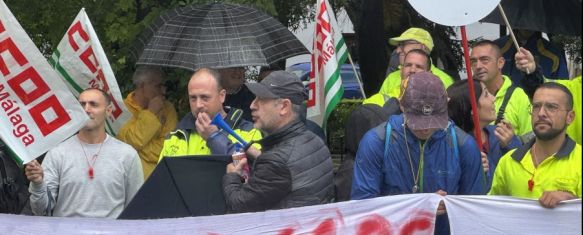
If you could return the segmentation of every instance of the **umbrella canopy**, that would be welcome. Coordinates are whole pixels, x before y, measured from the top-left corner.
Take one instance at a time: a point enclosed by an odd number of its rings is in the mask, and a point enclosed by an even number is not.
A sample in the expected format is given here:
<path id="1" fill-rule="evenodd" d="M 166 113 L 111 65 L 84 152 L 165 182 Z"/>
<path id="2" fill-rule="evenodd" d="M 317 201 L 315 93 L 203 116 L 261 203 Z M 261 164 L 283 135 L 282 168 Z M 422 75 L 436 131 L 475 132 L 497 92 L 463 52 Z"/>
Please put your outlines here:
<path id="1" fill-rule="evenodd" d="M 226 171 L 226 166 L 231 159 L 230 155 L 212 155 L 208 156 L 164 157 L 153 172 L 118 218 L 119 219 L 145 219 L 172 218 L 194 216 L 217 215 L 226 213 L 226 207 L 222 187 L 222 178 Z"/>
<path id="2" fill-rule="evenodd" d="M 510 24 L 513 29 L 524 29 L 549 33 L 553 34 L 582 35 L 582 0 L 562 0 L 558 1 L 546 0 L 502 0 L 501 3 Z M 503 20 L 500 15 L 499 10 L 496 8 L 493 12 L 481 21 L 486 22 L 505 25 Z"/>
<path id="3" fill-rule="evenodd" d="M 203 67 L 221 68 L 247 66 L 265 66 L 289 57 L 310 53 L 305 47 L 290 31 L 274 18 L 252 7 L 226 3 L 213 3 L 209 4 L 196 6 L 192 5 L 171 10 L 158 18 L 140 37 L 135 48 L 139 58 L 137 64 L 146 65 L 155 65 L 182 68 L 194 71 Z"/>

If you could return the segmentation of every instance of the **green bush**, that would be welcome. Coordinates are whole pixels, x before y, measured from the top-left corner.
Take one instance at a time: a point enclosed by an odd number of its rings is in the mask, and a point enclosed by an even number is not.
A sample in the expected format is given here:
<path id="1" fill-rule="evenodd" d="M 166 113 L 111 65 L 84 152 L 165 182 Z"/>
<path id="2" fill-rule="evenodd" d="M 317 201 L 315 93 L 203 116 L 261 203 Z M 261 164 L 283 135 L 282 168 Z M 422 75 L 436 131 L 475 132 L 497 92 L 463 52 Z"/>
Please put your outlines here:
<path id="1" fill-rule="evenodd" d="M 331 152 L 335 154 L 341 154 L 344 150 L 344 142 L 345 124 L 351 112 L 362 103 L 362 99 L 343 99 L 330 116 L 328 120 L 326 130 L 328 142 L 328 146 Z"/>

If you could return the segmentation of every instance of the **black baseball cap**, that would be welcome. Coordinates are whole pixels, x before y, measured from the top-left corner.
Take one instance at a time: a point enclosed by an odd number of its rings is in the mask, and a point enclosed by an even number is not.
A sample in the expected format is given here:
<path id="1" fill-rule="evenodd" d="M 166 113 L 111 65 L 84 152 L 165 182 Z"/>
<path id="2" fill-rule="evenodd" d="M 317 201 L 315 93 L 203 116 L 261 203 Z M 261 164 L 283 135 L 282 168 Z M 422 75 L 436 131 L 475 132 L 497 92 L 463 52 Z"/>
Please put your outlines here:
<path id="1" fill-rule="evenodd" d="M 293 104 L 301 105 L 308 97 L 303 85 L 299 78 L 295 75 L 291 73 L 284 71 L 281 70 L 272 72 L 259 83 L 246 83 L 246 85 L 253 94 L 257 97 L 272 98 L 276 99 L 281 98 L 289 99 Z"/>

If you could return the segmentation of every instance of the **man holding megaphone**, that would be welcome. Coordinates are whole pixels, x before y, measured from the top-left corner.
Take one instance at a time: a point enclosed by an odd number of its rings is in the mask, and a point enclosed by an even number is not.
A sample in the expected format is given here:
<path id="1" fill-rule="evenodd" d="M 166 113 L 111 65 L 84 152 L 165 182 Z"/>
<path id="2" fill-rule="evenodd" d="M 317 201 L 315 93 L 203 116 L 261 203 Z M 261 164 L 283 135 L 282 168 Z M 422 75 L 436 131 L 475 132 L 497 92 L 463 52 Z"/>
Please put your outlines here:
<path id="1" fill-rule="evenodd" d="M 223 178 L 223 189 L 228 211 L 233 213 L 258 211 L 323 204 L 329 202 L 333 195 L 333 166 L 329 150 L 321 139 L 313 133 L 307 130 L 300 118 L 301 106 L 307 97 L 304 87 L 298 77 L 285 71 L 274 71 L 259 83 L 250 83 L 246 84 L 249 89 L 256 97 L 250 106 L 255 127 L 267 135 L 259 141 L 262 148 L 261 153 L 255 160 L 252 175 L 245 184 L 241 180 L 246 159 L 241 160 L 238 164 L 227 164 L 227 173 Z M 248 151 L 246 155 L 254 155 Z"/>
<path id="2" fill-rule="evenodd" d="M 207 68 L 203 68 L 196 71 L 192 76 L 188 84 L 188 93 L 191 112 L 185 115 L 175 130 L 171 132 L 164 142 L 163 148 L 160 154 L 160 160 L 164 157 L 170 157 L 194 155 L 209 155 L 211 154 L 230 155 L 235 152 L 238 141 L 237 139 L 211 122 L 213 118 L 218 114 L 222 116 L 225 123 L 241 138 L 247 142 L 261 139 L 263 135 L 256 129 L 254 129 L 252 123 L 241 118 L 243 110 L 223 106 L 226 94 L 226 90 L 222 88 L 220 80 L 220 74 L 215 70 Z"/>

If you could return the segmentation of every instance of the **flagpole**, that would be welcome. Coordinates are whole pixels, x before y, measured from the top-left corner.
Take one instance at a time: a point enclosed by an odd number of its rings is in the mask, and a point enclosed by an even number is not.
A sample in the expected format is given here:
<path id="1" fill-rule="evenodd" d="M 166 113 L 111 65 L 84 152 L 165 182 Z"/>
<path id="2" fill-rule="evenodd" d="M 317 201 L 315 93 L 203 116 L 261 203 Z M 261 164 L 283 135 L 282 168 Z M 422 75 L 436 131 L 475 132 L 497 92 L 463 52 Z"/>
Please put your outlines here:
<path id="1" fill-rule="evenodd" d="M 353 70 L 354 74 L 357 79 L 359 86 L 363 99 L 365 99 L 367 98 L 363 88 L 363 85 L 360 78 L 359 74 L 356 70 L 354 63 L 351 57 L 350 52 L 347 53 L 349 61 L 352 66 L 351 66 Z"/>
<path id="2" fill-rule="evenodd" d="M 508 28 L 510 35 L 514 45 L 516 48 L 517 52 L 520 52 L 520 47 L 514 34 L 511 26 L 507 17 L 506 16 L 504 11 L 501 5 L 501 3 L 499 3 L 498 6 L 499 11 L 502 18 L 505 23 L 507 28 Z M 526 72 L 528 74 L 530 73 L 527 67 Z"/>
<path id="3" fill-rule="evenodd" d="M 469 49 L 467 35 L 465 26 L 461 26 L 462 46 L 464 51 L 464 55 L 466 67 L 466 71 L 468 76 L 468 86 L 470 97 L 470 101 L 472 112 L 472 118 L 474 125 L 474 135 L 478 145 L 478 148 L 482 151 L 481 129 L 479 124 L 479 120 L 477 108 L 477 102 L 475 97 L 475 93 L 474 80 L 472 75 L 470 58 L 469 53 Z"/>

